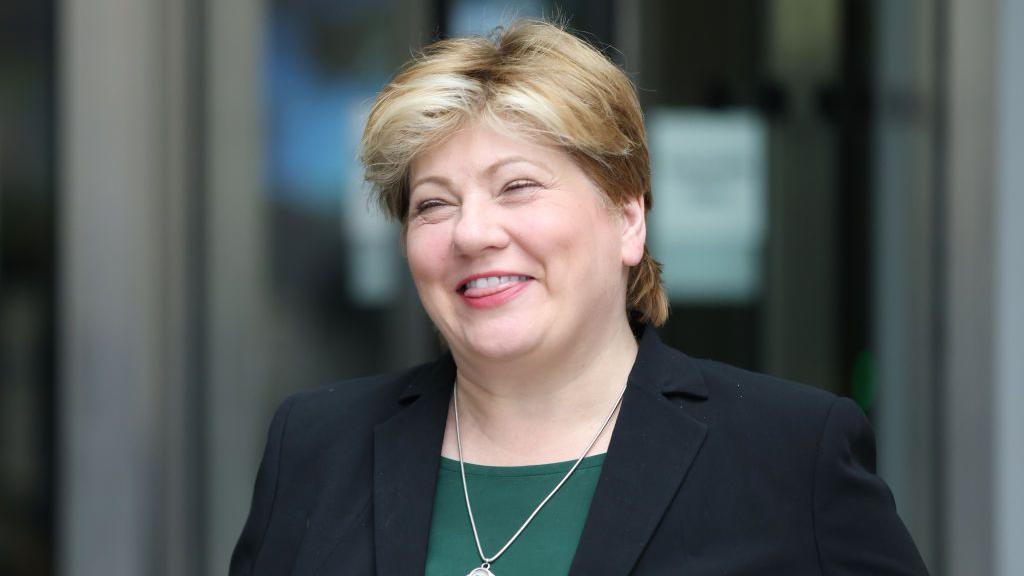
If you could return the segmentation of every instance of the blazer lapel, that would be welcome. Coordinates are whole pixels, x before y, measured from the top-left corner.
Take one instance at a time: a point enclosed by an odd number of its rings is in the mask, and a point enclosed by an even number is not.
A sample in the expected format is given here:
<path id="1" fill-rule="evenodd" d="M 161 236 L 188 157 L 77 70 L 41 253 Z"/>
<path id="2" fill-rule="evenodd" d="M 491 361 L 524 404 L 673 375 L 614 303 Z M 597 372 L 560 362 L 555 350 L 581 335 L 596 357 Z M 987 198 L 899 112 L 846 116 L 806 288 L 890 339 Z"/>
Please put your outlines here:
<path id="1" fill-rule="evenodd" d="M 455 366 L 450 355 L 446 355 L 426 374 L 412 383 L 400 400 L 412 404 L 375 428 L 374 490 L 373 495 L 377 575 L 382 576 L 403 576 L 423 573 L 425 563 L 441 448 L 452 386 L 455 376 Z"/>
<path id="2" fill-rule="evenodd" d="M 707 390 L 699 371 L 688 357 L 662 344 L 653 329 L 648 326 L 641 340 L 637 359 L 629 377 L 627 388 L 576 554 L 569 576 L 627 575 L 633 567 L 684 479 L 705 438 L 706 426 L 690 417 L 680 405 L 666 397 L 680 395 L 699 400 L 707 397 Z"/>

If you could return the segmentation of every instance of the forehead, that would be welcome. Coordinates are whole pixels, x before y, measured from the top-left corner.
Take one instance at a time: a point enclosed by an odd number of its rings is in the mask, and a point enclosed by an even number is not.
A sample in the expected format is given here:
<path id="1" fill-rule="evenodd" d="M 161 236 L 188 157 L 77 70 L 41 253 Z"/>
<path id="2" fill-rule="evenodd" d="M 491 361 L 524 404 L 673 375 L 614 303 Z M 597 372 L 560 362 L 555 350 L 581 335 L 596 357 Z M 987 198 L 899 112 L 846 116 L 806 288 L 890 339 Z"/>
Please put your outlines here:
<path id="1" fill-rule="evenodd" d="M 534 141 L 512 130 L 497 128 L 481 122 L 475 122 L 455 132 L 441 142 L 416 156 L 410 164 L 411 182 L 415 183 L 418 178 L 462 173 L 468 175 L 484 174 L 493 168 L 516 163 L 531 164 L 548 171 L 574 168 L 575 164 L 569 155 L 557 147 Z"/>

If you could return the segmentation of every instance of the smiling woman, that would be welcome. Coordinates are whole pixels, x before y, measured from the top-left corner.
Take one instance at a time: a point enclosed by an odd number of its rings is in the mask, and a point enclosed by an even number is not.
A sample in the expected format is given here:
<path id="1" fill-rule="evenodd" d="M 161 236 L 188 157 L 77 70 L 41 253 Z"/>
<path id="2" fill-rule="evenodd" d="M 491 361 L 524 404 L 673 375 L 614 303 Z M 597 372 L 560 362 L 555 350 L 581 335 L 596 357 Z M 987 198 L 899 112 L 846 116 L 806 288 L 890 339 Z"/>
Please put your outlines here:
<path id="1" fill-rule="evenodd" d="M 576 350 L 601 348 L 616 338 L 631 340 L 626 310 L 626 278 L 629 269 L 639 263 L 644 249 L 643 196 L 637 196 L 617 207 L 609 207 L 599 189 L 568 154 L 557 147 L 530 142 L 509 131 L 499 132 L 485 123 L 470 123 L 437 146 L 418 155 L 411 165 L 410 205 L 405 236 L 409 266 L 425 309 L 458 356 L 496 362 L 544 366 L 545 373 L 574 355 Z"/>
<path id="2" fill-rule="evenodd" d="M 687 356 L 662 344 L 654 330 L 668 315 L 657 264 L 646 251 L 646 214 L 651 207 L 649 164 L 642 116 L 634 89 L 624 74 L 598 51 L 559 27 L 543 22 L 519 22 L 488 37 L 439 41 L 412 60 L 379 94 L 364 131 L 362 160 L 384 210 L 403 225 L 405 253 L 422 305 L 451 350 L 435 362 L 400 373 L 350 381 L 288 398 L 277 412 L 256 484 L 253 506 L 232 560 L 232 574 L 513 574 L 591 576 L 637 574 L 925 574 L 923 563 L 894 509 L 888 489 L 874 473 L 874 439 L 864 416 L 853 403 L 818 390 Z"/>

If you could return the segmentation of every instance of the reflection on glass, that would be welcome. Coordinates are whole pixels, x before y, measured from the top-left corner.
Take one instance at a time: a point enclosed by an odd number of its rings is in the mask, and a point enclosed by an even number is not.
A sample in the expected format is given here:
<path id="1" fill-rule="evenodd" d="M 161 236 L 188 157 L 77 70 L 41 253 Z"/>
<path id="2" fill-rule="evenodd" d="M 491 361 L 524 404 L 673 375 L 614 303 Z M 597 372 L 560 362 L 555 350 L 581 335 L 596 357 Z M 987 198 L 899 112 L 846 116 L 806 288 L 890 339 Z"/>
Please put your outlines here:
<path id="1" fill-rule="evenodd" d="M 271 199 L 284 211 L 297 214 L 303 226 L 286 233 L 324 233 L 318 253 L 330 252 L 331 245 L 339 243 L 350 257 L 318 264 L 327 267 L 344 265 L 344 294 L 335 294 L 361 307 L 385 306 L 396 298 L 399 283 L 394 230 L 377 211 L 370 208 L 357 159 L 357 147 L 366 106 L 387 77 L 383 61 L 351 63 L 339 59 L 328 43 L 316 42 L 317 38 L 338 36 L 373 45 L 372 39 L 351 28 L 349 17 L 373 18 L 354 7 L 339 6 L 336 10 L 312 14 L 278 8 L 271 23 L 267 76 L 269 85 L 271 138 L 267 145 Z M 331 234 L 329 228 L 340 229 L 340 235 Z"/>

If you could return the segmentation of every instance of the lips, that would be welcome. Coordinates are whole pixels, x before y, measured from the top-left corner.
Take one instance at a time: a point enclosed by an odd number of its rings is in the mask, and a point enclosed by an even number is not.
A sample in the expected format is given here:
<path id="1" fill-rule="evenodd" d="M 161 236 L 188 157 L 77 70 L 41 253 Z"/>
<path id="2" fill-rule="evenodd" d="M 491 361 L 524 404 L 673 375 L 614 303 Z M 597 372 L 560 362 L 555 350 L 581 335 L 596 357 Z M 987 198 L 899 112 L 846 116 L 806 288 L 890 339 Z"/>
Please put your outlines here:
<path id="1" fill-rule="evenodd" d="M 497 306 L 515 297 L 534 279 L 530 276 L 501 271 L 473 275 L 460 281 L 457 291 L 466 303 L 473 307 L 482 308 Z"/>

